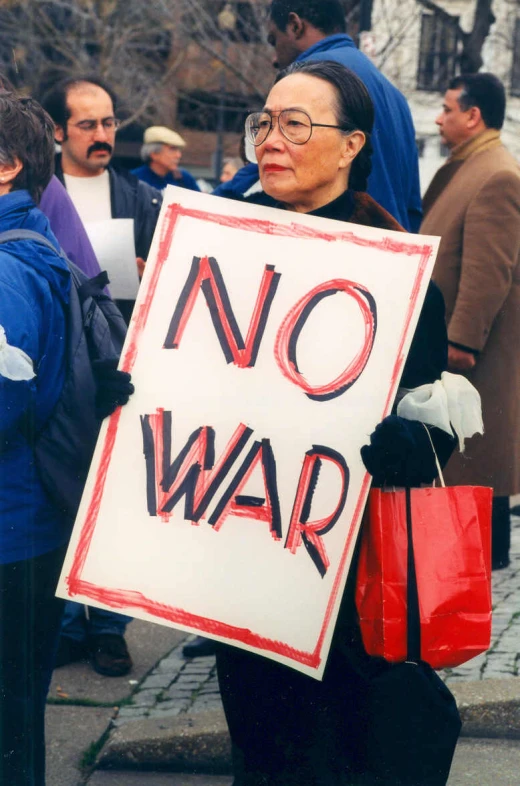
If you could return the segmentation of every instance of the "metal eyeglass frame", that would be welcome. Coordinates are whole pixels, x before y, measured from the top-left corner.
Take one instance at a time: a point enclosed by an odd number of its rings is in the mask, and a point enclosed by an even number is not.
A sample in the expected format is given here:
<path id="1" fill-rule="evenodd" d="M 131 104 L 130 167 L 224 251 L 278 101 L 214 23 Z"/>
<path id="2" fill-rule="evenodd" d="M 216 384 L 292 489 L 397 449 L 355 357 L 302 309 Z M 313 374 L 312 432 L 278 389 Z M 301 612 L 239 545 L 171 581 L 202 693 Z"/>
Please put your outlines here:
<path id="1" fill-rule="evenodd" d="M 317 123 L 313 123 L 310 116 L 304 110 L 296 109 L 286 109 L 273 113 L 267 110 L 258 111 L 250 114 L 246 117 L 245 124 L 245 134 L 247 139 L 256 147 L 264 143 L 268 138 L 274 127 L 273 121 L 276 117 L 278 121 L 278 126 L 282 135 L 292 144 L 301 145 L 305 144 L 312 138 L 312 128 L 317 127 L 333 128 L 340 130 L 346 130 L 342 126 L 329 124 Z M 280 123 L 280 116 L 288 112 L 296 112 L 305 116 L 309 122 L 309 136 L 305 141 L 299 142 L 292 139 L 284 132 L 284 128 Z M 250 117 L 265 115 L 270 117 L 270 125 L 267 133 L 261 142 L 257 142 L 252 136 L 250 125 Z"/>

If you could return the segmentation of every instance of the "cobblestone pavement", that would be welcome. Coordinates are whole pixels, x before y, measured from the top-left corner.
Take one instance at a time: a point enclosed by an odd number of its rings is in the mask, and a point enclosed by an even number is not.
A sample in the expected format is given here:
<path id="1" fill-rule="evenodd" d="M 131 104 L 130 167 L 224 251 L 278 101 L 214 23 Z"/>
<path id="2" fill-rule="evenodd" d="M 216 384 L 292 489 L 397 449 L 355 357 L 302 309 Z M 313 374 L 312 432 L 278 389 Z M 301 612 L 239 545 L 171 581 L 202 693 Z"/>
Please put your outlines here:
<path id="1" fill-rule="evenodd" d="M 182 658 L 182 649 L 188 638 L 175 647 L 145 678 L 137 688 L 130 703 L 122 707 L 113 723 L 117 727 L 129 721 L 146 717 L 166 719 L 188 712 L 192 713 L 217 708 L 221 705 L 214 657 L 191 659 Z M 513 678 L 520 675 L 520 517 L 514 515 L 512 531 L 511 563 L 508 568 L 493 573 L 493 612 L 492 646 L 487 652 L 452 670 L 441 673 L 446 682 L 503 678 Z"/>
<path id="2" fill-rule="evenodd" d="M 520 672 L 520 516 L 512 516 L 511 562 L 508 568 L 492 572 L 493 609 L 492 640 L 490 649 L 485 653 L 452 670 L 447 670 L 441 675 L 447 683 L 465 680 L 501 679 L 517 677 Z"/>
<path id="3" fill-rule="evenodd" d="M 132 697 L 131 703 L 122 707 L 113 723 L 117 727 L 129 721 L 145 717 L 167 719 L 189 711 L 190 713 L 219 708 L 221 703 L 214 656 L 187 659 L 182 656 L 182 647 L 191 639 L 186 639 L 178 645 L 164 658 L 157 665 L 140 684 Z"/>

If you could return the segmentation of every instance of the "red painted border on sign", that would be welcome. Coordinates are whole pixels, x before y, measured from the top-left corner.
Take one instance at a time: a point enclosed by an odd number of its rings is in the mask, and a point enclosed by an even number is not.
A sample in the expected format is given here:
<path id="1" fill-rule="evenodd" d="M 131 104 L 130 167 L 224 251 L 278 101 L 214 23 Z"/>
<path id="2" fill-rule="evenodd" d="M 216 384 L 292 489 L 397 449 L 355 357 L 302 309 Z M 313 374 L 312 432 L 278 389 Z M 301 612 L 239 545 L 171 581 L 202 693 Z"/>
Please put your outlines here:
<path id="1" fill-rule="evenodd" d="M 90 499 L 70 572 L 66 580 L 70 595 L 83 594 L 115 609 L 134 608 L 170 622 L 180 624 L 283 656 L 312 668 L 318 668 L 321 662 L 321 651 L 330 622 L 355 529 L 351 527 L 343 551 L 316 646 L 313 652 L 298 650 L 282 642 L 270 640 L 244 628 L 239 628 L 154 601 L 138 592 L 100 587 L 81 578 L 82 573 L 94 533 L 107 474 L 117 433 L 121 410 L 119 408 L 110 418 Z M 186 208 L 172 203 L 167 209 L 159 245 L 157 262 L 148 281 L 145 294 L 136 307 L 129 330 L 129 339 L 121 365 L 122 370 L 131 372 L 135 363 L 139 339 L 144 329 L 162 270 L 168 256 L 179 218 L 187 217 L 218 224 L 229 228 L 282 237 L 323 240 L 329 242 L 348 241 L 353 244 L 394 253 L 421 257 L 402 334 L 389 391 L 381 417 L 388 415 L 404 363 L 403 348 L 432 249 L 432 245 L 411 243 L 394 236 L 376 240 L 360 237 L 352 231 L 323 232 L 297 223 L 279 224 L 265 220 L 223 215 L 217 213 Z M 357 523 L 362 513 L 363 501 L 371 479 L 366 473 L 354 512 L 353 522 Z"/>

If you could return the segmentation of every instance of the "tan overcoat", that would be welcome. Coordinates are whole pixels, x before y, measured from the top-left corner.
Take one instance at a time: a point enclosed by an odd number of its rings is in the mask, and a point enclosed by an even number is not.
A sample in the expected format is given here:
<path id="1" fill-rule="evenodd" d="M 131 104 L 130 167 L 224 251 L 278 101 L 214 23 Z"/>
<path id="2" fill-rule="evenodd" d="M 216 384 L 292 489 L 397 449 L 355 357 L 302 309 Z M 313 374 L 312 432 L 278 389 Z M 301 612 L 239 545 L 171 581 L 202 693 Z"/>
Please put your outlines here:
<path id="1" fill-rule="evenodd" d="M 465 454 L 455 453 L 447 466 L 446 479 L 450 484 L 492 485 L 497 497 L 520 493 L 520 166 L 500 142 L 499 132 L 488 130 L 454 150 L 452 157 L 436 174 L 424 198 L 424 218 L 420 233 L 443 236 L 433 275 L 445 298 L 449 341 L 479 351 L 475 368 L 467 376 L 481 394 L 485 435 L 473 437 L 467 444 Z"/>

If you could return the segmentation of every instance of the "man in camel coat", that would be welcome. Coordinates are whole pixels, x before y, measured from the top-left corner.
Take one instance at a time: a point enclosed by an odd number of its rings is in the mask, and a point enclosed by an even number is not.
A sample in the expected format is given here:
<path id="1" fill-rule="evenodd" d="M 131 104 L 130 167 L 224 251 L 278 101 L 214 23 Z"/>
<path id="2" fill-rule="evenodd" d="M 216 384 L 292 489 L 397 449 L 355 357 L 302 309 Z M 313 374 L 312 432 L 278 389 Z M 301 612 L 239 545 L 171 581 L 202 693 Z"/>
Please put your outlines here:
<path id="1" fill-rule="evenodd" d="M 492 553 L 494 570 L 509 565 L 510 525 L 509 496 L 520 492 L 520 353 L 518 346 L 520 330 L 520 166 L 501 143 L 500 133 L 505 113 L 505 92 L 502 83 L 491 74 L 481 73 L 455 77 L 445 95 L 442 112 L 436 120 L 442 139 L 452 152 L 449 159 L 436 173 L 423 199 L 424 218 L 420 233 L 443 236 L 433 276 L 445 297 L 449 344 L 449 371 L 465 374 L 481 394 L 485 433 L 470 440 L 464 454 L 455 454 L 447 466 L 447 481 L 451 484 L 488 485 L 494 488 Z"/>

